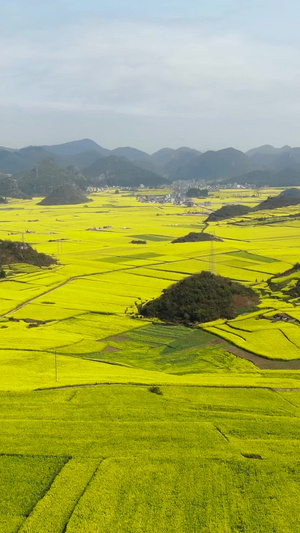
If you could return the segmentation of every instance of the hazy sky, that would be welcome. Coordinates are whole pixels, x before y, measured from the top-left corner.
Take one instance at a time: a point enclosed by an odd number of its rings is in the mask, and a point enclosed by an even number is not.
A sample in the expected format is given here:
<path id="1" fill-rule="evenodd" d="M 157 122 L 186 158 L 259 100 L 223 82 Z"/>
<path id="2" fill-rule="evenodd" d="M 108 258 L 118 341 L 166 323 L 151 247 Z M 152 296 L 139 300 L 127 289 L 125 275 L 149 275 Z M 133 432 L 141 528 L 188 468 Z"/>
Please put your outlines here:
<path id="1" fill-rule="evenodd" d="M 173 147 L 188 146 L 201 150 L 222 148 L 232 146 L 243 150 L 263 144 L 300 146 L 300 3 L 296 0 L 164 0 L 101 0 L 51 0 L 44 5 L 40 0 L 0 0 L 0 145 L 16 147 L 32 144 L 50 144 L 88 137 L 108 148 L 130 145 L 151 152 L 165 146 Z"/>

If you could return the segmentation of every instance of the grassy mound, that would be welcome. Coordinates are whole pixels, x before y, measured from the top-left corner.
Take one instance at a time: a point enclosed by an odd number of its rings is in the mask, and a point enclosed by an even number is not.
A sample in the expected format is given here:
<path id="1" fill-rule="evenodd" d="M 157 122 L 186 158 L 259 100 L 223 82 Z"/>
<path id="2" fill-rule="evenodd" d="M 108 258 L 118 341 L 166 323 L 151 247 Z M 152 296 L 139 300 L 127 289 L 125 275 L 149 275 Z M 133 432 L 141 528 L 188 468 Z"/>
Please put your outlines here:
<path id="1" fill-rule="evenodd" d="M 219 238 L 213 235 L 208 233 L 198 232 L 190 232 L 190 233 L 184 236 L 178 238 L 171 242 L 174 243 L 197 242 L 216 241 L 222 242 L 222 239 Z"/>
<path id="2" fill-rule="evenodd" d="M 184 279 L 164 290 L 162 295 L 158 298 L 140 306 L 139 311 L 144 317 L 155 317 L 167 322 L 172 323 L 188 325 L 196 323 L 212 321 L 221 318 L 232 318 L 238 315 L 241 310 L 252 308 L 258 303 L 259 299 L 257 295 L 253 290 L 222 276 L 217 276 L 209 272 L 204 271 L 199 274 L 192 275 Z"/>

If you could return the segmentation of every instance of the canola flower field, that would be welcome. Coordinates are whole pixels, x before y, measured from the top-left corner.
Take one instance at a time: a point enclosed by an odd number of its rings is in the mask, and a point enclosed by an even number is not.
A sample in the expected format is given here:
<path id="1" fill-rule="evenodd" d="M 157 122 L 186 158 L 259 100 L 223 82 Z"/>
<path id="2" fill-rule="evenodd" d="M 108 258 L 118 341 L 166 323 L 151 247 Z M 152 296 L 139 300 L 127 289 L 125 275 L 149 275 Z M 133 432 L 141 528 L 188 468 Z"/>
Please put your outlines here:
<path id="1" fill-rule="evenodd" d="M 210 206 L 198 205 L 192 208 L 168 204 L 140 203 L 134 193 L 109 191 L 92 195 L 89 205 L 41 207 L 37 200 L 11 200 L 1 207 L 1 239 L 24 240 L 39 251 L 56 256 L 58 264 L 48 269 L 22 264 L 5 266 L 7 277 L 0 281 L 0 393 L 1 415 L 0 450 L 0 532 L 6 533 L 195 532 L 295 533 L 300 527 L 299 504 L 300 474 L 297 455 L 300 435 L 300 303 L 287 292 L 296 282 L 300 273 L 272 278 L 299 262 L 300 229 L 299 206 L 256 214 L 204 225 L 208 213 L 227 203 L 242 203 L 253 206 L 278 190 L 225 190 L 212 193 Z M 195 329 L 162 325 L 137 317 L 137 304 L 160 295 L 169 285 L 203 269 L 253 286 L 262 295 L 259 307 L 232 320 L 217 320 Z M 174 238 L 204 229 L 224 241 L 172 244 Z M 159 386 L 161 394 L 150 393 L 151 385 Z M 147 244 L 133 244 L 131 240 L 144 240 Z"/>

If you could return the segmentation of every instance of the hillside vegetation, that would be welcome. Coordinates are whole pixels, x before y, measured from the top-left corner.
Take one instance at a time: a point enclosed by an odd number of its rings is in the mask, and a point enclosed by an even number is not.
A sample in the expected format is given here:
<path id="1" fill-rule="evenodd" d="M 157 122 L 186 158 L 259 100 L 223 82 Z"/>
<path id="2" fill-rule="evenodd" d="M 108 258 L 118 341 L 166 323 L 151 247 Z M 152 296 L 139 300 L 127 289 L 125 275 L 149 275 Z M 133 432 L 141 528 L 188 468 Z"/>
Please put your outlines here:
<path id="1" fill-rule="evenodd" d="M 0 265 L 6 265 L 16 263 L 26 263 L 38 266 L 40 267 L 45 266 L 49 266 L 57 262 L 54 258 L 44 253 L 40 253 L 33 249 L 31 245 L 27 243 L 23 242 L 19 242 L 6 240 L 0 240 Z"/>
<path id="2" fill-rule="evenodd" d="M 210 222 L 219 221 L 226 219 L 233 218 L 237 216 L 242 216 L 249 213 L 251 210 L 251 208 L 247 206 L 238 204 L 229 204 L 223 206 L 209 215 L 206 220 L 206 222 Z"/>
<path id="3" fill-rule="evenodd" d="M 206 223 L 219 221 L 245 215 L 254 211 L 267 210 L 273 210 L 279 208 L 291 206 L 300 204 L 300 189 L 296 188 L 290 188 L 283 191 L 278 196 L 271 196 L 264 200 L 256 206 L 252 208 L 251 207 L 239 204 L 231 204 L 225 205 L 210 214 L 206 219 Z"/>
<path id="4" fill-rule="evenodd" d="M 278 196 L 268 198 L 262 202 L 252 210 L 256 211 L 259 210 L 275 209 L 294 205 L 298 205 L 300 202 L 300 189 L 295 188 L 291 188 L 281 192 Z"/>
<path id="5" fill-rule="evenodd" d="M 229 279 L 221 276 L 217 276 L 209 272 L 204 271 L 199 274 L 195 274 L 184 279 L 164 290 L 162 295 L 158 298 L 140 306 L 139 311 L 144 317 L 155 317 L 167 322 L 174 323 L 181 323 L 187 325 L 202 322 L 212 321 L 221 318 L 233 318 L 243 309 L 250 308 L 256 305 L 259 301 L 257 294 L 251 289 Z"/>

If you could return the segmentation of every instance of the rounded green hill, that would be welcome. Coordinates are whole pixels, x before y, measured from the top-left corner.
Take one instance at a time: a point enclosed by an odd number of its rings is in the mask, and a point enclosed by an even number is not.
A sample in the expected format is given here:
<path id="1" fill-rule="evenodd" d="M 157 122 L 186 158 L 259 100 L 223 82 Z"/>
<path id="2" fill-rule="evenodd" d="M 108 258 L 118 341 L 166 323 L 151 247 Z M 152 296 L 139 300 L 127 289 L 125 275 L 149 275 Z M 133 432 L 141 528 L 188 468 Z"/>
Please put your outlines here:
<path id="1" fill-rule="evenodd" d="M 206 322 L 215 320 L 221 318 L 233 318 L 245 309 L 253 308 L 259 301 L 258 295 L 250 288 L 244 286 L 225 277 L 215 275 L 209 272 L 204 271 L 188 277 L 172 285 L 168 288 L 164 290 L 162 295 L 158 298 L 140 306 L 139 311 L 143 316 L 151 318 L 155 317 L 169 323 L 189 325 L 201 322 Z"/>

